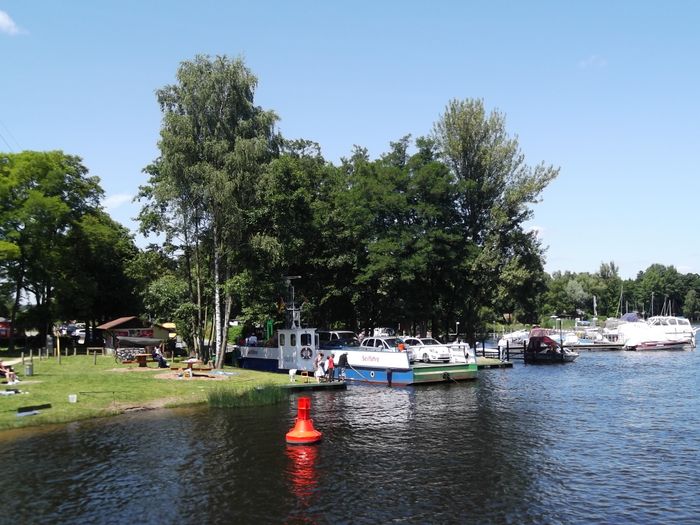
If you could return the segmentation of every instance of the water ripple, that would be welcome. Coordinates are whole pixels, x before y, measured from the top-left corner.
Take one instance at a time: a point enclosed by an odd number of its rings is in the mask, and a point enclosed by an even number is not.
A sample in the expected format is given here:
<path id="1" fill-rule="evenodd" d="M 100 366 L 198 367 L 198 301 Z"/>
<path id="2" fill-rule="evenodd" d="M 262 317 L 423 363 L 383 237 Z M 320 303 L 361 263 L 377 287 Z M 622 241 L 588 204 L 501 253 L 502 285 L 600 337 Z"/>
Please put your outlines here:
<path id="1" fill-rule="evenodd" d="M 572 365 L 542 367 L 517 365 L 513 370 L 484 370 L 477 382 L 412 388 L 353 386 L 346 391 L 312 393 L 312 418 L 325 437 L 318 446 L 288 447 L 283 440 L 296 415 L 295 398 L 280 406 L 244 410 L 202 409 L 170 410 L 83 423 L 3 441 L 6 456 L 14 459 L 5 467 L 4 499 L 12 503 L 14 523 L 232 523 L 476 523 L 481 524 L 700 523 L 699 477 L 700 405 L 697 380 L 700 364 L 697 352 L 584 354 Z"/>

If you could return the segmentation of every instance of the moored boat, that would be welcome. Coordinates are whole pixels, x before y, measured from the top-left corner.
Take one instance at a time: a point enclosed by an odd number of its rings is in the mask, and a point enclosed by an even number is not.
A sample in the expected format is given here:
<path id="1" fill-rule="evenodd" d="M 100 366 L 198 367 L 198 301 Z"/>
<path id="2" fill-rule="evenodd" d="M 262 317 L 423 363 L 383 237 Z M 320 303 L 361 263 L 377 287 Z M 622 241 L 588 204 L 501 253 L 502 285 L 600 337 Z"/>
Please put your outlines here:
<path id="1" fill-rule="evenodd" d="M 524 362 L 527 364 L 554 364 L 572 362 L 578 358 L 579 354 L 564 347 L 552 338 L 545 329 L 538 327 L 534 327 L 530 332 L 527 345 L 523 353 Z"/>
<path id="2" fill-rule="evenodd" d="M 669 332 L 666 325 L 646 322 L 642 320 L 631 320 L 627 322 L 620 323 L 617 329 L 625 350 L 679 350 L 692 349 L 694 346 L 694 331 L 692 338 L 689 334 L 682 331 L 674 332 Z"/>

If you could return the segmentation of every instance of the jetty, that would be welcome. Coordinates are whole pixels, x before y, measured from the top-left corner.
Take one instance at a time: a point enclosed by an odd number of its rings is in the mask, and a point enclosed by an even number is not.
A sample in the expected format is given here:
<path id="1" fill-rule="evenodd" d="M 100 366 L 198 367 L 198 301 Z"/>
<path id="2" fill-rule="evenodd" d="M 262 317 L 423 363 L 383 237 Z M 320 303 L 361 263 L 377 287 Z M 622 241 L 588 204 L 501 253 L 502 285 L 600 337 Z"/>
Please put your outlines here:
<path id="1" fill-rule="evenodd" d="M 509 368 L 513 368 L 513 363 L 509 361 L 501 361 L 500 359 L 496 358 L 477 356 L 476 358 L 478 370 L 487 369 Z"/>
<path id="2" fill-rule="evenodd" d="M 347 389 L 347 385 L 345 381 L 335 381 L 318 383 L 314 381 L 289 383 L 281 386 L 283 388 L 296 392 L 310 391 L 327 390 L 343 390 Z"/>

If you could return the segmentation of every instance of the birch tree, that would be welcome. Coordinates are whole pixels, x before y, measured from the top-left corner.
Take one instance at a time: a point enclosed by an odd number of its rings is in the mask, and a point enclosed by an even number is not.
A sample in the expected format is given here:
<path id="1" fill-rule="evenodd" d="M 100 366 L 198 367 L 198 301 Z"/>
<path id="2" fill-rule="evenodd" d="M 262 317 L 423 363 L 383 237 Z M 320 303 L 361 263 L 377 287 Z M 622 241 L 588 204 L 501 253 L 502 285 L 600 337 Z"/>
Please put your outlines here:
<path id="1" fill-rule="evenodd" d="M 145 170 L 151 175 L 148 185 L 142 188 L 141 196 L 148 201 L 142 213 L 142 227 L 148 230 L 166 233 L 171 241 L 179 240 L 192 276 L 191 300 L 196 306 L 196 317 L 192 322 L 197 352 L 206 362 L 210 357 L 203 344 L 205 324 L 205 288 L 208 282 L 212 291 L 214 348 L 217 354 L 215 366 L 222 367 L 226 340 L 227 325 L 226 318 L 231 302 L 231 286 L 225 286 L 239 270 L 239 251 L 246 249 L 254 228 L 256 199 L 256 181 L 264 166 L 275 153 L 278 141 L 274 128 L 276 115 L 255 105 L 253 99 L 258 80 L 240 59 L 231 60 L 224 56 L 213 58 L 199 55 L 194 60 L 182 62 L 177 73 L 177 83 L 158 90 L 157 96 L 163 116 L 159 146 L 161 156 Z"/>

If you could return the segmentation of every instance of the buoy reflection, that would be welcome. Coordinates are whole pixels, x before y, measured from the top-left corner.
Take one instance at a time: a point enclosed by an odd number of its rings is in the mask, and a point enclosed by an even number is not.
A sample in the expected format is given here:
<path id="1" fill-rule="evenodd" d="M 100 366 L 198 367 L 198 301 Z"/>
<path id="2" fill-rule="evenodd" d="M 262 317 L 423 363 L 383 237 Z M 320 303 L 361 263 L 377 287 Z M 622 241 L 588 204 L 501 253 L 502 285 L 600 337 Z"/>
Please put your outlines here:
<path id="1" fill-rule="evenodd" d="M 316 489 L 318 484 L 318 479 L 316 469 L 316 464 L 318 457 L 318 446 L 314 445 L 288 445 L 286 448 L 286 454 L 289 460 L 288 472 L 291 483 L 291 489 L 304 507 L 308 507 L 311 503 L 311 497 Z"/>

